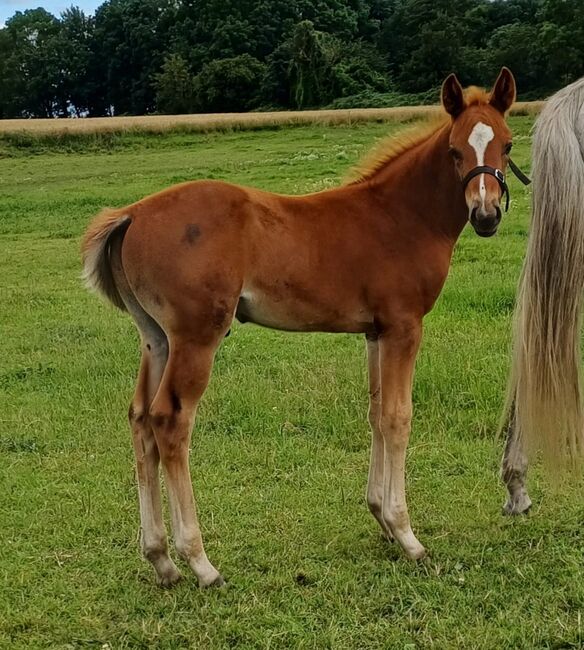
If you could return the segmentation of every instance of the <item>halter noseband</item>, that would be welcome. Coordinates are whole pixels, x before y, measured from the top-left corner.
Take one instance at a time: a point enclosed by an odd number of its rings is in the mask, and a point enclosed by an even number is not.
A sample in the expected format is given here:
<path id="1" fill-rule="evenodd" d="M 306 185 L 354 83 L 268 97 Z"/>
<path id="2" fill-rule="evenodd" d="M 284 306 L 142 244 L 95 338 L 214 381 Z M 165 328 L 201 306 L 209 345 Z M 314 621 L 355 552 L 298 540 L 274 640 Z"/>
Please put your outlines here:
<path id="1" fill-rule="evenodd" d="M 502 196 L 505 196 L 505 211 L 507 212 L 509 208 L 510 196 L 508 185 L 507 185 L 504 173 L 499 169 L 486 165 L 474 167 L 462 180 L 463 189 L 465 189 L 470 181 L 477 176 L 483 174 L 487 174 L 492 176 L 497 180 L 502 192 Z M 529 185 L 531 181 L 515 164 L 511 159 L 508 160 L 509 167 L 519 180 L 525 185 Z"/>

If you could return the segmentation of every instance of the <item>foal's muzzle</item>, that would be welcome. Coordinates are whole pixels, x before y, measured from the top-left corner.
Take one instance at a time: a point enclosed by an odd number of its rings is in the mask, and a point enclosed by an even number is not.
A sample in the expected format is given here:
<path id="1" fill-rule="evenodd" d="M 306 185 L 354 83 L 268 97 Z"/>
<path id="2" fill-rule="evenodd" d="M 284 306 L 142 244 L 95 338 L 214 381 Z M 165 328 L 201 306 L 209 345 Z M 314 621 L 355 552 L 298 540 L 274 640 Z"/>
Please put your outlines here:
<path id="1" fill-rule="evenodd" d="M 479 208 L 476 207 L 472 209 L 470 216 L 470 221 L 477 235 L 484 237 L 492 237 L 496 232 L 501 219 L 502 214 L 500 209 L 497 205 L 493 212 L 485 215 L 481 214 Z"/>

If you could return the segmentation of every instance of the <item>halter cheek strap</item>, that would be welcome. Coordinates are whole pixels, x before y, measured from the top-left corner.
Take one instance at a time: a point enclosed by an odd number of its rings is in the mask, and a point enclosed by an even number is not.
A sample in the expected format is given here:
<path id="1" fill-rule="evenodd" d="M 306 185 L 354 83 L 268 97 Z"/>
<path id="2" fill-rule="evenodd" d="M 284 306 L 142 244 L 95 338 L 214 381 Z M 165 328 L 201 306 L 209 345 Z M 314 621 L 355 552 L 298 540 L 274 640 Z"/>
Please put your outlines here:
<path id="1" fill-rule="evenodd" d="M 510 168 L 514 174 L 523 184 L 527 186 L 527 185 L 531 184 L 531 179 L 519 169 L 519 168 L 509 157 L 508 162 Z"/>
<path id="2" fill-rule="evenodd" d="M 505 196 L 505 211 L 507 212 L 509 208 L 510 195 L 508 186 L 506 182 L 505 176 L 501 170 L 486 165 L 474 167 L 464 178 L 462 182 L 463 189 L 465 189 L 470 181 L 477 176 L 483 174 L 487 174 L 493 176 L 498 182 L 503 196 Z M 515 164 L 510 158 L 508 161 L 510 168 L 519 180 L 525 185 L 529 185 L 531 181 Z"/>

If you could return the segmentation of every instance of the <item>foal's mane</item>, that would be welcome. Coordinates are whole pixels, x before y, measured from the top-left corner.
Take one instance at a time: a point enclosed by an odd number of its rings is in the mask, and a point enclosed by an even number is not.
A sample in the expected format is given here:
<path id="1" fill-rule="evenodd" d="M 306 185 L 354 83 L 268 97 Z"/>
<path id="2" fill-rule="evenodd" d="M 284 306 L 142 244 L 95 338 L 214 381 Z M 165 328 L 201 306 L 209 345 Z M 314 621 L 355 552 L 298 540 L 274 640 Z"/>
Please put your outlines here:
<path id="1" fill-rule="evenodd" d="M 439 130 L 448 124 L 450 117 L 441 109 L 437 115 L 419 122 L 395 134 L 390 135 L 380 140 L 363 158 L 357 165 L 350 170 L 346 184 L 356 184 L 368 180 L 389 163 L 411 149 L 427 140 Z M 471 86 L 465 90 L 464 94 L 466 107 L 489 104 L 490 94 L 483 89 L 475 86 Z"/>

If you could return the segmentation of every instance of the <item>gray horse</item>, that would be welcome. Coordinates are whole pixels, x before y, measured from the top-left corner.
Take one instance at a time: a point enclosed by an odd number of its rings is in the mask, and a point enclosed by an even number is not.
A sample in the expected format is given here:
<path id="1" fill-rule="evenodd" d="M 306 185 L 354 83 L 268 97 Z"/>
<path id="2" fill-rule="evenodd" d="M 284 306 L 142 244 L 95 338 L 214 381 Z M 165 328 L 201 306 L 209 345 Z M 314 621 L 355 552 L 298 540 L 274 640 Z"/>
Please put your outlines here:
<path id="1" fill-rule="evenodd" d="M 561 90 L 549 99 L 536 123 L 533 144 L 533 198 L 531 224 L 527 253 L 520 281 L 515 317 L 514 350 L 507 401 L 503 422 L 507 430 L 507 441 L 502 466 L 502 477 L 510 494 L 503 510 L 507 514 L 520 514 L 529 511 L 531 502 L 525 486 L 528 457 L 540 452 L 546 462 L 555 467 L 576 466 L 584 451 L 584 413 L 582 396 L 580 343 L 584 281 L 584 78 Z"/>

